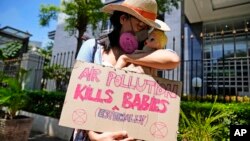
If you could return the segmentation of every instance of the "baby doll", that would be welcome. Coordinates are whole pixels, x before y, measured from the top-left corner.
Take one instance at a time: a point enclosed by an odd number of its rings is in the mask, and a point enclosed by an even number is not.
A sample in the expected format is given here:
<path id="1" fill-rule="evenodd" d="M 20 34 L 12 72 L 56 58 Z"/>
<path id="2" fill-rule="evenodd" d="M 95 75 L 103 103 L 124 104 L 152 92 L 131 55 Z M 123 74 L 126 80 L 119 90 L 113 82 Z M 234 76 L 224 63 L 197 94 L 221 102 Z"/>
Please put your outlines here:
<path id="1" fill-rule="evenodd" d="M 148 53 L 152 52 L 158 49 L 163 49 L 165 46 L 167 42 L 167 37 L 163 31 L 156 29 L 154 29 L 149 33 L 148 38 L 144 43 L 144 45 L 143 50 L 137 50 L 132 54 Z M 136 66 L 133 64 L 129 64 L 128 66 L 128 63 L 120 57 L 117 62 L 115 66 L 115 68 L 121 69 L 122 68 L 125 70 L 131 71 L 139 73 L 152 74 L 150 75 L 156 76 L 157 74 L 156 70 L 152 68 L 146 67 Z"/>
<path id="2" fill-rule="evenodd" d="M 157 29 L 153 29 L 149 34 L 148 38 L 147 39 L 144 44 L 143 50 L 136 50 L 135 53 L 142 52 L 146 52 L 153 51 L 159 49 L 163 49 L 165 46 L 167 42 L 167 37 L 164 32 L 164 31 L 159 30 Z"/>

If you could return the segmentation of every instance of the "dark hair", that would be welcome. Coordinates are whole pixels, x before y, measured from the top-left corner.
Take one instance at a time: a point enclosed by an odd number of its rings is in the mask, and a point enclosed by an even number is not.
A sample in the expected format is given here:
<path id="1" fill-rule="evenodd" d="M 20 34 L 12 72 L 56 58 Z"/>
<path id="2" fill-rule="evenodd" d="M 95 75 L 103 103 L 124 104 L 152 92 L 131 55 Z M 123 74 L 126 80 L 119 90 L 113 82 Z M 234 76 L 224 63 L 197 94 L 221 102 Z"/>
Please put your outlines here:
<path id="1" fill-rule="evenodd" d="M 126 15 L 129 19 L 129 14 L 128 14 L 124 12 L 118 11 L 114 11 L 110 18 L 110 21 L 113 27 L 113 31 L 112 32 L 108 34 L 109 41 L 110 41 L 109 45 L 104 47 L 104 51 L 108 51 L 107 52 L 112 48 L 115 47 L 120 47 L 119 42 L 120 33 L 121 29 L 122 26 L 120 22 L 120 18 L 122 15 Z"/>
<path id="2" fill-rule="evenodd" d="M 120 22 L 120 17 L 123 15 L 125 15 L 128 19 L 132 17 L 134 16 L 132 16 L 127 13 L 119 11 L 114 11 L 110 18 L 110 21 L 113 27 L 113 28 L 112 32 L 108 34 L 109 43 L 108 45 L 104 45 L 104 51 L 109 52 L 111 48 L 118 47 L 120 47 L 119 41 L 121 28 L 122 26 Z M 140 41 L 142 42 L 139 42 L 139 46 L 138 49 L 141 50 L 144 46 L 144 41 Z"/>

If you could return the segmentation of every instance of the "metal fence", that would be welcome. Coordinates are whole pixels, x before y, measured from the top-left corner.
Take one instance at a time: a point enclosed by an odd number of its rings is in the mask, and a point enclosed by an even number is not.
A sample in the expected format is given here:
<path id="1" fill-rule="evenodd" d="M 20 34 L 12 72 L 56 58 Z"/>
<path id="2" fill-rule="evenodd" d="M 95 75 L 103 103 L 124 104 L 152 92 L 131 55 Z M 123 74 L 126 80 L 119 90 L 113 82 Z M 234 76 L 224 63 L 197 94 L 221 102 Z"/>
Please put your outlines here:
<path id="1" fill-rule="evenodd" d="M 20 69 L 21 59 L 12 59 L 8 60 L 0 60 L 0 72 L 4 74 L 5 75 L 13 77 L 16 77 L 17 76 Z"/>
<path id="2" fill-rule="evenodd" d="M 200 96 L 204 96 L 208 94 L 215 95 L 222 95 L 220 96 L 232 95 L 239 96 L 250 95 L 250 58 L 244 57 L 246 58 L 234 58 L 222 59 L 214 60 L 216 59 L 198 60 L 183 60 L 179 67 L 173 70 L 161 71 L 163 72 L 159 73 L 161 77 L 172 80 L 183 80 L 183 95 Z M 70 75 L 74 62 L 74 53 L 70 52 L 56 54 L 51 61 L 55 64 L 52 64 L 48 67 L 35 67 L 35 76 L 42 74 L 42 79 L 39 77 L 35 77 L 33 82 L 41 84 L 40 89 L 44 89 L 66 91 L 70 77 Z M 5 74 L 9 74 L 13 76 L 17 73 L 19 68 L 20 60 L 12 60 L 4 63 L 0 61 L 0 68 Z M 201 86 L 197 91 L 197 87 L 192 86 L 192 79 L 197 77 L 201 78 L 202 82 Z M 180 78 L 181 68 L 183 66 L 184 74 L 184 78 Z"/>
<path id="3" fill-rule="evenodd" d="M 242 96 L 246 96 L 244 95 L 250 96 L 250 58 L 244 57 L 246 58 L 234 58 L 222 59 L 214 60 L 216 59 L 198 60 L 184 60 L 180 66 L 176 69 L 164 72 L 162 76 L 168 79 L 172 80 L 176 80 L 180 81 L 182 79 L 179 77 L 180 69 L 182 66 L 184 69 L 183 88 L 183 95 L 200 96 L 204 96 L 208 94 L 211 95 L 219 95 L 224 96 L 229 95 Z M 201 79 L 201 87 L 198 88 L 192 85 L 192 80 L 197 77 Z"/>
<path id="4" fill-rule="evenodd" d="M 162 71 L 158 73 L 161 77 L 172 80 L 176 80 L 178 81 L 183 80 L 183 94 L 192 95 L 196 95 L 205 96 L 206 94 L 227 96 L 225 95 L 249 95 L 250 91 L 250 58 L 244 57 L 246 58 L 236 58 L 218 59 L 190 60 L 186 60 L 182 61 L 182 62 L 178 68 L 171 70 Z M 71 65 L 65 70 L 69 71 L 73 64 L 74 59 L 70 59 L 70 64 L 68 59 L 58 59 L 58 57 L 63 58 L 73 58 L 68 55 L 70 53 L 61 53 L 55 57 L 54 55 L 54 60 L 61 60 L 60 63 L 63 66 L 67 66 L 66 63 Z M 201 86 L 198 90 L 192 84 L 192 79 L 197 77 L 201 78 L 202 82 Z M 180 75 L 181 71 L 181 67 L 183 67 L 184 73 L 184 78 L 181 79 Z M 60 61 L 54 61 L 58 63 Z M 66 62 L 62 60 L 67 60 Z"/>
<path id="5" fill-rule="evenodd" d="M 63 66 L 65 68 L 71 68 L 73 65 L 75 60 L 74 56 L 75 58 L 75 54 L 74 51 L 69 51 L 67 52 L 63 52 L 54 54 L 51 59 L 52 59 L 51 61 L 51 65 L 57 64 Z"/>

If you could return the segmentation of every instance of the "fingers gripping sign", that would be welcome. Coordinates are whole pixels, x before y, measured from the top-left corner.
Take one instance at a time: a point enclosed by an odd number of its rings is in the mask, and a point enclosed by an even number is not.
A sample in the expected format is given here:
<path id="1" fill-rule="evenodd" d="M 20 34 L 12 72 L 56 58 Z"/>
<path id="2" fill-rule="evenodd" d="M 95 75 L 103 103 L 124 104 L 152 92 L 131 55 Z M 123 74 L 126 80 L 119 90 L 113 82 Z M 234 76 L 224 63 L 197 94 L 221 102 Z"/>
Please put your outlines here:
<path id="1" fill-rule="evenodd" d="M 88 134 L 90 138 L 90 140 L 106 141 L 118 141 L 116 140 L 123 141 L 132 141 L 135 139 L 128 137 L 128 135 L 126 131 L 124 131 L 111 132 L 97 133 L 93 131 L 89 131 Z"/>

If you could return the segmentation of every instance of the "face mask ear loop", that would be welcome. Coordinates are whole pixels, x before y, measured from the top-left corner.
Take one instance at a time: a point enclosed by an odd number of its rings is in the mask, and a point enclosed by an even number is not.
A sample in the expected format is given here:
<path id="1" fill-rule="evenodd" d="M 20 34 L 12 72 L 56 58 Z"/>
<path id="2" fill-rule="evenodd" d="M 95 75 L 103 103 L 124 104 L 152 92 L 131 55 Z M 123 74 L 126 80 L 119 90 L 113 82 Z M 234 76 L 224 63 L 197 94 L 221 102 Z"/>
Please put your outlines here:
<path id="1" fill-rule="evenodd" d="M 135 33 L 135 32 L 133 28 L 131 20 L 132 16 L 130 15 L 129 14 L 130 25 L 132 29 L 133 33 L 134 35 Z"/>

